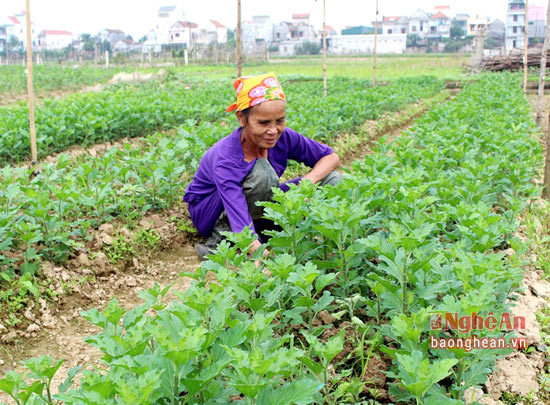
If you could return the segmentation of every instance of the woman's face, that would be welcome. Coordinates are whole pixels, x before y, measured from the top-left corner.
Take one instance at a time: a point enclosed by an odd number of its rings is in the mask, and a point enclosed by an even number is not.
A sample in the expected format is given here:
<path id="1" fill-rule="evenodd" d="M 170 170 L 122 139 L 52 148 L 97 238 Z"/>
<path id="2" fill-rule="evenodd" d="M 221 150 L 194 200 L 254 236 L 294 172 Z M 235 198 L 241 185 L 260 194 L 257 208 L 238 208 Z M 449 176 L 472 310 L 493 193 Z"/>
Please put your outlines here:
<path id="1" fill-rule="evenodd" d="M 237 112 L 237 116 L 240 124 L 243 128 L 243 133 L 246 139 L 252 143 L 260 149 L 269 149 L 275 146 L 286 126 L 286 102 L 282 100 L 267 101 L 255 106 L 251 109 L 247 119 L 241 111 Z"/>

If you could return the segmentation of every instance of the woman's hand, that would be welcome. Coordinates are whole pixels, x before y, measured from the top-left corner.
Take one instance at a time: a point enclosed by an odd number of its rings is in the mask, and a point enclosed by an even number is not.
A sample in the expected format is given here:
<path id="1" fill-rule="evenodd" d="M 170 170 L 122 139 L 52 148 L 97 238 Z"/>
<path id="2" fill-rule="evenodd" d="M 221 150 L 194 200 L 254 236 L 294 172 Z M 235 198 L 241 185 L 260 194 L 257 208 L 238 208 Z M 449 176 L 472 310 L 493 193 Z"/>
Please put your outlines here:
<path id="1" fill-rule="evenodd" d="M 249 245 L 250 249 L 248 253 L 248 254 L 252 256 L 255 251 L 262 246 L 261 242 L 257 239 Z M 264 249 L 262 256 L 264 258 L 268 256 L 269 252 L 267 249 Z M 257 259 L 259 260 L 255 260 L 255 264 L 258 268 L 261 264 L 261 260 Z"/>

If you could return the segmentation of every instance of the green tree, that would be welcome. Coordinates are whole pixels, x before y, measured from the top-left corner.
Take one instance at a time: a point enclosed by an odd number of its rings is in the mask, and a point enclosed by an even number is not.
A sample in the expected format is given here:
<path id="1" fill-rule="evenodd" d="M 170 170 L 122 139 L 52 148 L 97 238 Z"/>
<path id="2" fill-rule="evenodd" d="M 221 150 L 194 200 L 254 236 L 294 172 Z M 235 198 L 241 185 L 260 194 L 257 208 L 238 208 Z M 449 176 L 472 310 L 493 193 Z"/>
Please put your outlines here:
<path id="1" fill-rule="evenodd" d="M 18 39 L 15 35 L 11 35 L 8 40 L 7 44 L 7 48 L 11 51 L 16 50 L 21 50 L 17 48 L 21 48 L 23 46 L 23 42 Z"/>
<path id="2" fill-rule="evenodd" d="M 235 48 L 236 46 L 236 42 L 235 33 L 233 30 L 229 29 L 227 29 L 227 45 L 232 48 Z"/>
<path id="3" fill-rule="evenodd" d="M 85 51 L 90 52 L 94 51 L 95 47 L 95 41 L 92 37 L 91 34 L 83 33 L 85 34 L 81 34 L 80 39 L 83 45 L 82 49 Z"/>
<path id="4" fill-rule="evenodd" d="M 409 47 L 415 47 L 419 46 L 420 39 L 421 39 L 419 35 L 415 33 L 411 34 L 408 34 L 407 37 L 407 41 L 406 46 Z"/>
<path id="5" fill-rule="evenodd" d="M 320 49 L 321 49 L 320 45 L 316 42 L 309 41 L 305 41 L 300 45 L 296 47 L 296 54 L 299 55 L 316 55 L 320 53 Z"/>

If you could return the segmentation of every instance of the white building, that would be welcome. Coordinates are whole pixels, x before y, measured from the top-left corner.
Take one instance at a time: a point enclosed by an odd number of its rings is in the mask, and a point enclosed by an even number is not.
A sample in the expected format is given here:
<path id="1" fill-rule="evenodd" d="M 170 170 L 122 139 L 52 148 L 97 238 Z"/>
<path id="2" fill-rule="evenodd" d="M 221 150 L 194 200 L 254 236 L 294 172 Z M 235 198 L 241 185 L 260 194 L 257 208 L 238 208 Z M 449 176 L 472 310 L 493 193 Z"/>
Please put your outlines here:
<path id="1" fill-rule="evenodd" d="M 523 49 L 524 45 L 524 33 L 525 21 L 524 17 L 525 13 L 525 4 L 524 0 L 508 0 L 508 5 L 506 26 L 505 39 L 505 43 L 506 51 L 509 51 L 515 48 Z"/>
<path id="2" fill-rule="evenodd" d="M 178 21 L 186 21 L 186 14 L 177 6 L 163 6 L 159 8 L 157 15 L 157 23 L 155 28 L 156 34 L 156 40 L 158 44 L 170 44 L 170 30 L 173 25 Z"/>
<path id="3" fill-rule="evenodd" d="M 25 12 L 21 12 L 12 16 L 8 16 L 6 20 L 4 20 L 4 29 L 6 37 L 6 43 L 8 43 L 11 37 L 15 36 L 25 49 L 27 41 L 26 24 L 26 16 Z M 38 45 L 38 33 L 33 23 L 31 21 L 31 37 L 33 48 Z"/>
<path id="4" fill-rule="evenodd" d="M 381 24 L 382 30 L 382 34 L 391 35 L 396 35 L 407 34 L 408 31 L 409 21 L 407 17 L 399 16 L 389 16 L 387 17 L 383 17 Z"/>
<path id="5" fill-rule="evenodd" d="M 328 50 L 331 54 L 369 54 L 373 53 L 374 47 L 374 35 L 338 35 L 331 38 Z M 382 34 L 377 36 L 377 53 L 384 54 L 400 54 L 405 52 L 407 34 Z"/>
<path id="6" fill-rule="evenodd" d="M 429 34 L 429 23 L 430 19 L 429 15 L 422 10 L 418 9 L 409 19 L 408 34 L 418 34 L 422 40 Z"/>
<path id="7" fill-rule="evenodd" d="M 466 28 L 467 26 L 467 36 L 475 36 L 481 31 L 484 35 L 488 33 L 489 18 L 485 17 L 481 17 L 477 16 L 468 18 Z"/>
<path id="8" fill-rule="evenodd" d="M 70 32 L 62 30 L 42 30 L 38 36 L 38 46 L 43 50 L 53 50 L 62 49 L 66 47 L 71 44 L 73 40 L 73 36 Z"/>
<path id="9" fill-rule="evenodd" d="M 444 38 L 449 38 L 450 36 L 451 19 L 441 11 L 437 11 L 436 13 L 430 16 L 429 23 L 429 32 L 427 36 L 429 38 L 439 39 Z"/>
<path id="10" fill-rule="evenodd" d="M 179 44 L 183 45 L 186 49 L 192 49 L 198 41 L 199 35 L 198 24 L 193 22 L 185 21 L 178 21 L 173 24 L 169 31 L 170 37 L 169 44 Z"/>
<path id="11" fill-rule="evenodd" d="M 273 41 L 273 25 L 270 16 L 265 15 L 261 16 L 254 16 L 252 21 L 242 23 L 242 34 L 243 50 L 251 52 L 265 50 L 269 44 Z"/>

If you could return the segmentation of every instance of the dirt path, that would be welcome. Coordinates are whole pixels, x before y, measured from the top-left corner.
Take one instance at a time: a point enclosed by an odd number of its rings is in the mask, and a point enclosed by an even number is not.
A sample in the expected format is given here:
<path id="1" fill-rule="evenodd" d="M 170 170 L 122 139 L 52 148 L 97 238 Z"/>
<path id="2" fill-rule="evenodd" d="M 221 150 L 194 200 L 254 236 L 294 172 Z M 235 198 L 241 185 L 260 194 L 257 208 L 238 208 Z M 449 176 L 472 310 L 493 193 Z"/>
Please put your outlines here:
<path id="1" fill-rule="evenodd" d="M 140 274 L 119 274 L 111 276 L 100 288 L 96 289 L 92 301 L 87 305 L 80 299 L 59 310 L 53 316 L 58 320 L 53 328 L 43 329 L 33 337 L 29 339 L 15 339 L 11 344 L 3 346 L 0 352 L 0 375 L 13 368 L 21 369 L 19 362 L 30 357 L 38 357 L 45 354 L 49 355 L 56 359 L 65 359 L 65 362 L 54 378 L 53 385 L 55 393 L 58 385 L 63 382 L 69 369 L 77 365 L 97 364 L 101 354 L 96 348 L 83 342 L 84 337 L 100 332 L 98 328 L 90 324 L 79 314 L 81 310 L 96 307 L 102 308 L 115 297 L 123 307 L 129 310 L 140 303 L 141 299 L 137 295 L 138 291 L 150 288 L 157 283 L 164 287 L 170 283 L 174 283 L 170 291 L 185 291 L 190 284 L 190 278 L 181 277 L 180 273 L 186 271 L 194 271 L 200 264 L 192 245 L 187 244 L 177 248 L 172 248 L 157 255 L 145 268 Z M 0 395 L 0 404 L 9 399 L 4 396 Z M 175 295 L 168 293 L 167 299 L 174 299 Z"/>

